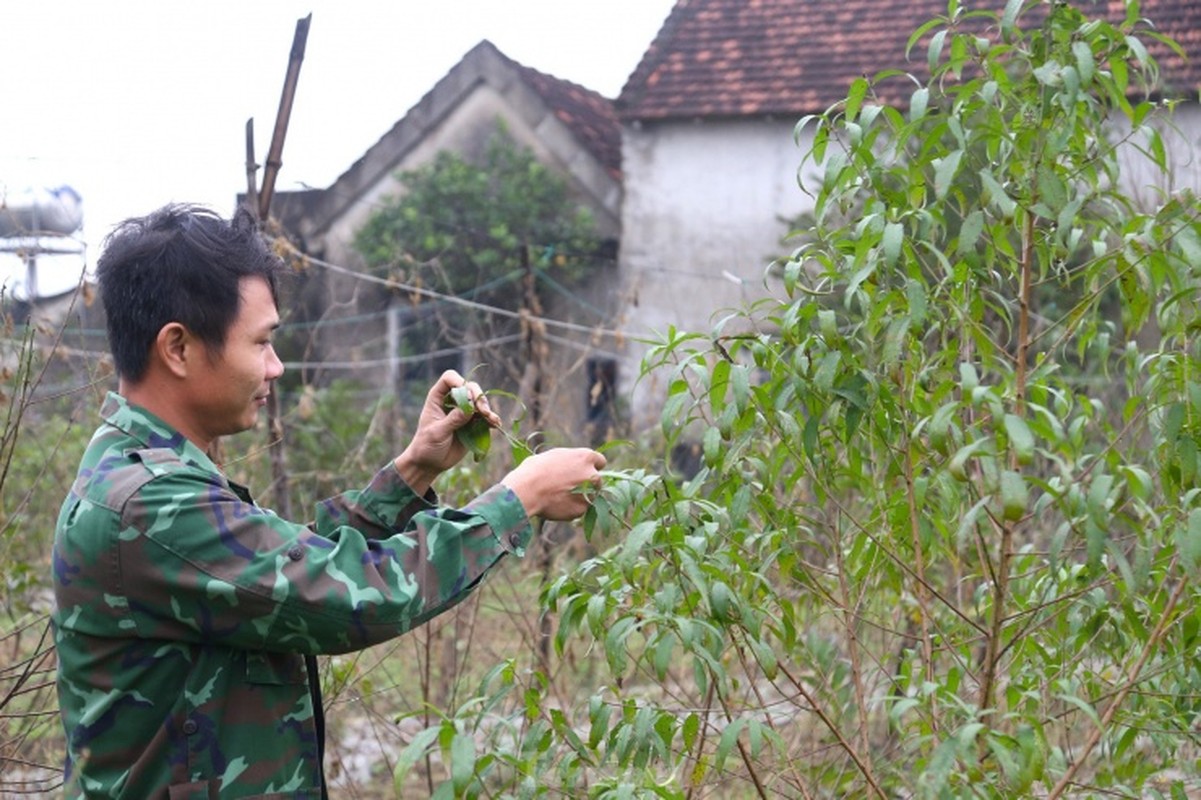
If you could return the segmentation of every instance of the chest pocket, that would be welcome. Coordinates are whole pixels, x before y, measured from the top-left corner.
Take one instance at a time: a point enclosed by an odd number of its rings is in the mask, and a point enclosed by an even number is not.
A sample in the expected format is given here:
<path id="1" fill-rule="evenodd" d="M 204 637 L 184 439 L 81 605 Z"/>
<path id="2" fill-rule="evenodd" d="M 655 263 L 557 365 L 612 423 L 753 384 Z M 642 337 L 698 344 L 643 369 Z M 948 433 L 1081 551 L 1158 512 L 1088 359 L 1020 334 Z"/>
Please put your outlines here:
<path id="1" fill-rule="evenodd" d="M 246 658 L 246 680 L 247 684 L 266 685 L 295 685 L 307 683 L 307 674 L 303 656 L 294 653 L 248 652 Z"/>

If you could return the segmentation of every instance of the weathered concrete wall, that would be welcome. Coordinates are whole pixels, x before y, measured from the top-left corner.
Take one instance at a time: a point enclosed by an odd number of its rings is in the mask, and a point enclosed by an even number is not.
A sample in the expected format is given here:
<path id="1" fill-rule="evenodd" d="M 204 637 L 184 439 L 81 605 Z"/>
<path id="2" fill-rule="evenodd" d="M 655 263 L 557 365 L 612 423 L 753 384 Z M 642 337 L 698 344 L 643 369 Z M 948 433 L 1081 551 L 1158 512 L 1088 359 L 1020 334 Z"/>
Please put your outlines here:
<path id="1" fill-rule="evenodd" d="M 630 306 L 625 328 L 632 337 L 657 336 L 672 326 L 684 330 L 707 331 L 724 312 L 760 298 L 769 290 L 768 265 L 791 248 L 784 241 L 791 220 L 812 208 L 812 197 L 800 189 L 799 169 L 809 141 L 806 135 L 799 144 L 793 138 L 794 119 L 694 123 L 689 121 L 625 127 L 623 134 L 623 166 L 625 198 L 620 259 L 622 289 Z M 619 376 L 633 408 L 655 409 L 664 388 L 652 379 L 633 384 L 645 348 L 631 341 Z M 805 181 L 812 181 L 813 168 L 807 165 Z"/>

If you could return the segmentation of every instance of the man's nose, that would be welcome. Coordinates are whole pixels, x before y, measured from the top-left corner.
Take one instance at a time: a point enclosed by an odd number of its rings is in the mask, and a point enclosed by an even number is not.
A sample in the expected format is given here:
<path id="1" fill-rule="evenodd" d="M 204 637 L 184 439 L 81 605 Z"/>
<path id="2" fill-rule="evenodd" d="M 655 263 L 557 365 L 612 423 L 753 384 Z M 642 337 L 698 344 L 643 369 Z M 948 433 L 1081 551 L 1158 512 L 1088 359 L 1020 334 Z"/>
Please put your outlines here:
<path id="1" fill-rule="evenodd" d="M 268 347 L 268 357 L 266 373 L 266 379 L 270 381 L 277 379 L 283 374 L 285 368 L 283 363 L 279 358 L 273 347 Z"/>

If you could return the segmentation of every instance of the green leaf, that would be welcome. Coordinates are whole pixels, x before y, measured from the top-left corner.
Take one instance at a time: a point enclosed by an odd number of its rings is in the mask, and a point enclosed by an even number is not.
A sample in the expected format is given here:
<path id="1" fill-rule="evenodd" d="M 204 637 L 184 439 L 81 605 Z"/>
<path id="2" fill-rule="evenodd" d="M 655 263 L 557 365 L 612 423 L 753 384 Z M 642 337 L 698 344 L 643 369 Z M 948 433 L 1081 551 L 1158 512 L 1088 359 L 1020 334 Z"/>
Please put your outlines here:
<path id="1" fill-rule="evenodd" d="M 1176 532 L 1176 548 L 1183 567 L 1191 574 L 1195 574 L 1201 564 L 1201 509 L 1194 509 L 1189 512 L 1186 526 L 1178 526 Z"/>
<path id="2" fill-rule="evenodd" d="M 456 796 L 461 796 L 474 776 L 476 759 L 476 751 L 474 737 L 456 731 L 451 743 L 451 770 L 452 782 Z"/>
<path id="3" fill-rule="evenodd" d="M 1040 196 L 1042 200 L 1051 210 L 1056 218 L 1059 212 L 1067 204 L 1067 187 L 1061 178 L 1050 168 L 1043 166 L 1038 171 L 1037 183 Z"/>
<path id="4" fill-rule="evenodd" d="M 813 380 L 815 386 L 822 391 L 829 392 L 832 388 L 842 357 L 841 351 L 831 351 L 823 357 Z"/>
<path id="5" fill-rule="evenodd" d="M 885 335 L 885 343 L 881 355 L 881 362 L 885 364 L 893 364 L 899 359 L 911 322 L 909 316 L 900 316 L 890 322 Z M 848 416 L 852 409 L 861 410 L 861 406 L 853 405 L 848 411 Z"/>
<path id="6" fill-rule="evenodd" d="M 470 417 L 466 423 L 455 430 L 455 437 L 473 457 L 478 462 L 484 459 L 490 452 L 492 428 L 487 419 L 477 412 L 469 390 L 464 386 L 452 387 L 444 399 L 443 406 L 447 412 L 457 409 Z"/>
<path id="7" fill-rule="evenodd" d="M 961 226 L 957 247 L 958 254 L 964 255 L 974 252 L 984 227 L 984 215 L 981 210 L 975 209 L 965 218 Z"/>
<path id="8" fill-rule="evenodd" d="M 608 608 L 607 597 L 601 593 L 595 593 L 588 596 L 586 607 L 586 616 L 589 629 L 594 637 L 600 638 L 603 628 L 603 624 Z"/>
<path id="9" fill-rule="evenodd" d="M 921 704 L 921 700 L 914 697 L 906 697 L 899 700 L 893 704 L 889 711 L 889 718 L 894 726 L 900 727 L 906 713 Z"/>
<path id="10" fill-rule="evenodd" d="M 746 409 L 749 397 L 749 371 L 743 364 L 731 366 L 730 373 L 734 408 L 740 413 Z"/>
<path id="11" fill-rule="evenodd" d="M 747 718 L 736 718 L 723 731 L 715 752 L 714 769 L 719 771 L 723 768 L 726 761 L 736 744 L 737 740 L 747 723 Z"/>
<path id="12" fill-rule="evenodd" d="M 957 530 L 955 540 L 959 548 L 966 547 L 969 543 L 982 513 L 990 501 L 990 497 L 985 496 L 978 501 L 963 515 Z M 967 480 L 965 475 L 961 480 Z"/>
<path id="13" fill-rule="evenodd" d="M 757 662 L 763 670 L 765 677 L 769 680 L 774 681 L 778 674 L 778 659 L 775 652 L 771 646 L 767 643 L 751 637 L 749 641 Z"/>
<path id="14" fill-rule="evenodd" d="M 922 87 L 914 92 L 911 98 L 910 107 L 910 121 L 915 122 L 923 118 L 926 114 L 929 98 L 929 89 Z"/>
<path id="15" fill-rule="evenodd" d="M 1076 61 L 1076 70 L 1084 87 L 1088 87 L 1092 80 L 1095 72 L 1095 58 L 1092 49 L 1087 42 L 1077 41 L 1072 44 L 1072 51 Z"/>
<path id="16" fill-rule="evenodd" d="M 1127 486 L 1132 496 L 1140 500 L 1147 500 L 1151 495 L 1154 485 L 1151 475 L 1144 469 L 1136 465 L 1127 465 L 1120 468 L 1126 481 Z"/>
<path id="17" fill-rule="evenodd" d="M 956 175 L 963 154 L 963 150 L 956 150 L 944 157 L 934 159 L 933 163 L 935 168 L 934 185 L 936 196 L 940 199 L 944 199 Z"/>
<path id="18" fill-rule="evenodd" d="M 1064 85 L 1064 91 L 1061 95 L 1061 104 L 1070 114 L 1071 106 L 1078 102 L 1080 87 L 1080 79 L 1079 74 L 1075 66 L 1065 66 L 1062 72 L 1062 76 Z"/>
<path id="19" fill-rule="evenodd" d="M 595 751 L 602 739 L 606 738 L 609 732 L 609 721 L 613 708 L 600 696 L 594 695 L 590 698 L 589 705 L 590 729 L 588 747 Z"/>
<path id="20" fill-rule="evenodd" d="M 990 732 L 986 737 L 987 746 L 1001 768 L 1002 773 L 1010 790 L 1022 788 L 1017 782 L 1021 780 L 1022 770 L 1018 759 L 1016 744 L 1010 737 Z"/>
<path id="21" fill-rule="evenodd" d="M 674 635 L 665 632 L 659 636 L 652 651 L 653 666 L 657 680 L 661 682 L 666 680 L 668 670 L 670 666 L 675 649 L 676 639 Z"/>
<path id="22" fill-rule="evenodd" d="M 719 468 L 723 447 L 723 441 L 720 429 L 715 427 L 711 427 L 705 430 L 702 439 L 702 452 L 705 464 L 710 467 L 715 468 Z"/>
<path id="23" fill-rule="evenodd" d="M 1138 65 L 1145 65 L 1149 63 L 1150 57 L 1146 47 L 1138 37 L 1128 34 L 1125 38 L 1125 43 L 1133 54 Z"/>
<path id="24" fill-rule="evenodd" d="M 393 783 L 396 796 L 402 796 L 406 779 L 413 766 L 423 759 L 437 740 L 441 732 L 441 726 L 428 728 L 416 734 L 411 742 L 399 752 L 393 772 Z"/>
<path id="25" fill-rule="evenodd" d="M 1012 218 L 1016 211 L 1016 203 L 1006 192 L 989 170 L 983 169 L 978 173 L 984 188 L 984 197 L 988 203 L 996 208 L 1005 219 Z"/>
<path id="26" fill-rule="evenodd" d="M 859 113 L 860 108 L 869 88 L 866 78 L 860 76 L 855 79 L 849 88 L 846 104 L 845 116 L 847 121 L 853 121 Z"/>
<path id="27" fill-rule="evenodd" d="M 946 739 L 939 744 L 930 758 L 925 770 L 918 777 L 918 783 L 922 790 L 921 797 L 940 798 L 944 796 L 943 792 L 945 788 L 957 757 L 957 741 L 953 739 Z"/>
<path id="28" fill-rule="evenodd" d="M 973 364 L 966 362 L 961 362 L 959 366 L 961 391 L 964 398 L 969 398 L 979 384 L 979 380 L 977 372 Z"/>
<path id="29" fill-rule="evenodd" d="M 1114 483 L 1114 476 L 1104 473 L 1094 475 L 1086 500 L 1087 508 L 1090 517 L 1100 523 L 1108 522 L 1109 506 L 1109 501 Z"/>
<path id="30" fill-rule="evenodd" d="M 1085 520 L 1085 533 L 1086 553 L 1089 565 L 1093 567 L 1097 567 L 1104 552 L 1106 537 L 1106 530 L 1094 518 L 1090 517 Z"/>
<path id="31" fill-rule="evenodd" d="M 456 438 L 478 462 L 484 459 L 490 452 L 492 427 L 483 416 L 475 415 L 467 423 L 455 431 Z"/>
<path id="32" fill-rule="evenodd" d="M 989 441 L 981 439 L 964 446 L 957 451 L 948 464 L 948 471 L 956 480 L 967 481 L 967 461 L 976 456 L 989 445 Z"/>
<path id="33" fill-rule="evenodd" d="M 914 326 L 921 326 L 926 318 L 928 303 L 928 298 L 925 285 L 922 281 L 915 279 L 908 279 L 906 286 L 906 297 L 909 310 L 909 318 Z"/>
<path id="34" fill-rule="evenodd" d="M 1083 699 L 1073 694 L 1067 693 L 1063 693 L 1056 696 L 1061 700 L 1075 707 L 1084 713 L 1089 719 L 1093 725 L 1099 728 L 1103 727 L 1099 716 L 1095 708 L 1089 703 Z"/>
<path id="35" fill-rule="evenodd" d="M 819 325 L 819 329 L 823 337 L 828 342 L 834 342 L 838 340 L 837 318 L 835 312 L 829 309 L 823 309 L 818 311 L 817 317 Z"/>
<path id="36" fill-rule="evenodd" d="M 945 29 L 935 33 L 931 40 L 927 53 L 928 67 L 932 73 L 936 71 L 938 64 L 941 59 L 945 38 L 949 32 Z"/>
<path id="37" fill-rule="evenodd" d="M 1035 445 L 1033 434 L 1024 419 L 1013 414 L 1006 414 L 1004 418 L 1004 427 L 1009 440 L 1009 446 L 1016 455 L 1019 464 L 1028 464 L 1033 460 Z"/>
<path id="38" fill-rule="evenodd" d="M 730 587 L 721 580 L 712 582 L 710 588 L 709 601 L 712 614 L 715 620 L 723 623 L 733 621 L 738 618 L 738 606 Z"/>
<path id="39" fill-rule="evenodd" d="M 948 436 L 950 432 L 952 419 L 958 410 L 958 403 L 953 401 L 944 404 L 931 416 L 926 429 L 932 447 L 939 452 L 945 452 L 948 444 Z"/>
<path id="40" fill-rule="evenodd" d="M 1000 477 L 1000 495 L 1002 506 L 1003 518 L 1008 521 L 1018 521 L 1025 515 L 1029 501 L 1029 494 L 1027 484 L 1020 473 L 1010 470 L 1002 470 Z"/>
<path id="41" fill-rule="evenodd" d="M 1003 37 L 1008 41 L 1016 34 L 1016 20 L 1019 12 L 1025 0 L 1007 0 L 1002 16 L 1001 23 L 1001 29 Z"/>
<path id="42" fill-rule="evenodd" d="M 621 545 L 620 554 L 618 558 L 620 564 L 624 567 L 632 566 L 645 546 L 653 537 L 659 526 L 658 520 L 652 519 L 637 523 L 626 536 Z"/>
<path id="43" fill-rule="evenodd" d="M 710 380 L 708 396 L 710 405 L 715 412 L 720 412 L 725 406 L 725 397 L 729 386 L 731 362 L 722 358 L 717 360 L 713 368 Z"/>
<path id="44" fill-rule="evenodd" d="M 976 722 L 963 725 L 956 733 L 956 737 L 960 750 L 965 752 L 974 745 L 975 740 L 979 733 L 984 730 L 986 726 L 984 724 Z"/>
<path id="45" fill-rule="evenodd" d="M 904 230 L 902 224 L 891 222 L 885 225 L 882 240 L 882 247 L 886 265 L 890 267 L 895 266 L 899 257 L 904 239 Z"/>
<path id="46" fill-rule="evenodd" d="M 906 44 L 905 53 L 907 59 L 912 49 L 922 37 L 932 29 L 945 23 L 940 19 L 936 18 L 925 22 L 916 29 L 910 36 Z"/>
<path id="47" fill-rule="evenodd" d="M 605 636 L 604 643 L 605 652 L 610 668 L 614 675 L 620 676 L 624 673 L 628 662 L 626 644 L 626 639 L 635 625 L 636 621 L 633 617 L 623 617 L 615 622 L 609 629 Z"/>
<path id="48" fill-rule="evenodd" d="M 1175 241 L 1190 268 L 1196 271 L 1201 271 L 1201 238 L 1195 225 L 1185 225 L 1178 230 L 1175 237 Z"/>
<path id="49" fill-rule="evenodd" d="M 465 386 L 457 386 L 451 388 L 447 395 L 444 405 L 448 411 L 452 409 L 456 408 L 466 414 L 471 415 L 475 413 L 475 407 L 469 389 Z"/>
<path id="50" fill-rule="evenodd" d="M 821 416 L 815 414 L 808 417 L 802 432 L 802 443 L 807 457 L 812 461 L 816 459 L 820 435 Z"/>

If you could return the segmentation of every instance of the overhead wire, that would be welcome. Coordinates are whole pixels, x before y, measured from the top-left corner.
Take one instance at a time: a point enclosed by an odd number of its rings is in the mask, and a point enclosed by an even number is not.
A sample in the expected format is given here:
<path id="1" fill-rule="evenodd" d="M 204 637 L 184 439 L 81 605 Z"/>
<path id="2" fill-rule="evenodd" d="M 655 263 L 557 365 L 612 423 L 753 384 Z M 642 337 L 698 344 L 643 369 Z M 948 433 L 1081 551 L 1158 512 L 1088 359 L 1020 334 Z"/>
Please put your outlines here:
<path id="1" fill-rule="evenodd" d="M 285 369 L 302 369 L 306 370 L 325 369 L 358 369 L 420 363 L 429 360 L 461 353 L 464 347 L 451 347 L 409 356 L 399 356 L 353 361 L 320 362 L 304 361 L 283 361 Z M 471 347 L 496 346 L 522 339 L 521 334 L 512 334 L 481 342 L 472 342 Z"/>
<path id="2" fill-rule="evenodd" d="M 457 296 L 447 294 L 423 287 L 350 269 L 307 254 L 296 253 L 303 260 L 333 272 L 366 282 L 459 306 L 499 316 L 515 319 L 525 319 L 551 327 L 587 334 L 593 336 L 605 336 L 619 341 L 627 338 L 624 332 L 597 326 L 590 326 L 542 316 L 533 315 L 523 311 L 513 311 Z"/>
<path id="3" fill-rule="evenodd" d="M 332 272 L 377 285 L 427 298 L 439 304 L 454 305 L 506 318 L 540 323 L 548 327 L 587 335 L 593 338 L 601 335 L 621 342 L 627 337 L 623 331 L 597 326 L 591 326 L 499 307 L 473 300 L 469 296 L 453 295 L 352 269 L 297 251 L 298 258 Z M 411 364 L 461 352 L 461 347 L 441 349 L 422 354 L 351 361 L 285 361 L 284 366 L 290 369 L 365 369 L 382 366 Z M 389 312 L 385 310 L 329 320 L 286 322 L 279 327 L 281 331 L 364 322 L 386 316 Z M 535 267 L 534 276 L 563 296 L 600 317 L 606 314 L 554 279 L 543 269 Z M 567 338 L 546 333 L 546 339 L 582 351 L 594 352 L 612 358 L 621 358 L 618 354 Z M 476 287 L 465 295 L 473 295 L 512 281 L 522 274 L 522 270 L 514 270 Z M 108 353 L 61 346 L 57 350 L 64 355 L 89 358 L 106 358 Z M 470 344 L 474 347 L 497 346 L 521 339 L 520 333 Z M 107 335 L 105 330 L 80 328 L 74 332 L 90 335 Z"/>

